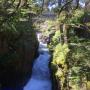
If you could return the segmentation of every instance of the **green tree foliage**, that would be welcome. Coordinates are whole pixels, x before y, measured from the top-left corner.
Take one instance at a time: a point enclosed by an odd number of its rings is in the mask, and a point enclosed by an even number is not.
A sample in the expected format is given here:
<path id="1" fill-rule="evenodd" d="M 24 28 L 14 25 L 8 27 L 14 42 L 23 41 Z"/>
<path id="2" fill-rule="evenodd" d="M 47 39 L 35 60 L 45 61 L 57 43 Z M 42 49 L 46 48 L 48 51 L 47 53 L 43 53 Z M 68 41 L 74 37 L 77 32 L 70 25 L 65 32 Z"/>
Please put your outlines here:
<path id="1" fill-rule="evenodd" d="M 90 51 L 89 47 L 90 45 L 90 41 L 89 39 L 90 37 L 86 35 L 89 34 L 90 34 L 90 28 L 88 28 L 90 22 L 89 21 L 87 25 L 87 23 L 83 22 L 83 20 L 86 14 L 87 13 L 83 11 L 85 10 L 81 8 L 77 8 L 72 5 L 70 1 L 69 3 L 70 0 L 67 0 L 66 4 L 58 9 L 60 13 L 59 12 L 60 16 L 58 18 L 59 24 L 60 22 L 60 30 L 54 34 L 51 45 L 52 46 L 54 47 L 53 58 L 52 65 L 52 69 L 53 69 L 55 73 L 54 74 L 57 79 L 57 82 L 60 84 L 57 86 L 62 86 L 57 90 L 61 89 L 62 90 L 70 90 L 71 87 L 72 89 L 73 90 L 79 90 L 83 88 L 90 88 L 89 87 L 88 83 L 90 82 L 90 70 L 89 72 L 90 66 L 90 55 L 89 57 Z M 63 44 L 60 45 L 60 40 L 63 39 L 64 41 Z M 67 39 L 68 43 L 65 43 L 65 39 L 67 36 Z M 73 7 L 68 7 L 70 5 Z M 63 25 L 65 25 L 64 27 L 63 29 Z M 67 6 L 68 10 L 66 8 Z M 86 34 L 85 32 L 86 29 Z M 84 89 L 87 90 L 89 89 Z M 87 26 L 87 30 L 86 28 Z M 65 32 L 66 30 L 66 34 Z M 60 37 L 62 36 L 62 38 Z M 83 86 L 84 83 L 84 87 Z M 77 3 L 78 5 L 78 2 Z M 88 37 L 85 37 L 86 36 Z"/>
<path id="2" fill-rule="evenodd" d="M 9 60 L 12 54 L 12 50 L 14 53 L 16 49 L 16 47 L 19 47 L 19 43 L 18 45 L 17 43 L 23 35 L 24 34 L 27 32 L 31 32 L 29 33 L 32 34 L 31 36 L 35 37 L 34 28 L 32 22 L 32 18 L 33 14 L 32 12 L 32 8 L 33 8 L 35 7 L 31 7 L 30 4 L 32 3 L 31 1 L 23 0 L 0 0 L 0 37 L 2 45 L 3 45 L 4 40 L 6 40 L 7 47 L 9 50 L 11 52 L 4 55 L 1 55 L 0 53 L 0 59 L 2 63 L 2 61 L 5 62 L 3 59 L 5 59 L 7 62 L 7 58 Z"/>

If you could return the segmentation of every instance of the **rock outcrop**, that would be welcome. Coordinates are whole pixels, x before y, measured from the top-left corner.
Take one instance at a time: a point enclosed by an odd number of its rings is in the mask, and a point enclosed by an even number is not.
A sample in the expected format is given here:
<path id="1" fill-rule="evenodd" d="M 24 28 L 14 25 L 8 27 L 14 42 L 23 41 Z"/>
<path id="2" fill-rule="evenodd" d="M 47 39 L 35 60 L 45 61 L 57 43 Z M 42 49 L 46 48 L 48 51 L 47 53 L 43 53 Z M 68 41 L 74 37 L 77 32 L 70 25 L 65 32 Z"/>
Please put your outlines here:
<path id="1" fill-rule="evenodd" d="M 36 37 L 35 32 L 30 24 L 30 22 L 22 21 L 17 23 L 16 28 L 19 31 L 17 32 L 9 32 L 3 31 L 5 32 L 0 32 L 0 87 L 20 87 L 26 84 L 26 83 L 28 79 L 29 78 L 30 78 L 33 62 L 36 56 L 38 47 L 38 42 Z"/>

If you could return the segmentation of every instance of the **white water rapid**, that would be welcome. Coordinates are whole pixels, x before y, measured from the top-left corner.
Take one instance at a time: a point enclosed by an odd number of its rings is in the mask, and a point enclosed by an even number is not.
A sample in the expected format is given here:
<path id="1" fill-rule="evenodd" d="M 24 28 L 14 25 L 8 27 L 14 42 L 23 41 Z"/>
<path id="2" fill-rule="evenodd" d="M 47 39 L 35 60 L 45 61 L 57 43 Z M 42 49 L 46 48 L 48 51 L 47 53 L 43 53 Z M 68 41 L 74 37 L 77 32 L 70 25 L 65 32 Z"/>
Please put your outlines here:
<path id="1" fill-rule="evenodd" d="M 48 66 L 50 61 L 48 60 L 50 60 L 50 56 L 49 51 L 47 47 L 47 44 L 42 42 L 41 42 L 39 38 L 40 34 L 37 34 L 39 42 L 39 49 L 38 50 L 40 55 L 38 57 L 35 61 L 33 66 L 31 79 L 29 81 L 25 87 L 24 86 L 24 90 L 51 90 L 52 84 L 51 85 L 50 74 L 49 67 Z"/>

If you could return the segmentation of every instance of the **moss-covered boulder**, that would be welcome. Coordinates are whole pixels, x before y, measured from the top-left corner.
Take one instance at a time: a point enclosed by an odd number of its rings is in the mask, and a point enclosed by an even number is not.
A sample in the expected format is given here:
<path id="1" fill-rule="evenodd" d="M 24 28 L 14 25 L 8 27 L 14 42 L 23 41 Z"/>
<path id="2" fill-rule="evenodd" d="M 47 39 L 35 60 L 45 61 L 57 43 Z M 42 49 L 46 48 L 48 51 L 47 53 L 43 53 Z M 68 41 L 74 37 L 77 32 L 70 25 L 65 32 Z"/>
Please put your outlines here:
<path id="1" fill-rule="evenodd" d="M 21 21 L 17 23 L 16 27 L 17 31 L 13 32 L 15 31 L 6 31 L 0 32 L 0 87 L 16 87 L 25 85 L 28 80 L 28 78 L 30 78 L 32 67 L 33 62 L 35 59 L 37 53 L 38 43 L 35 33 L 35 32 L 32 27 L 30 22 L 28 21 Z"/>

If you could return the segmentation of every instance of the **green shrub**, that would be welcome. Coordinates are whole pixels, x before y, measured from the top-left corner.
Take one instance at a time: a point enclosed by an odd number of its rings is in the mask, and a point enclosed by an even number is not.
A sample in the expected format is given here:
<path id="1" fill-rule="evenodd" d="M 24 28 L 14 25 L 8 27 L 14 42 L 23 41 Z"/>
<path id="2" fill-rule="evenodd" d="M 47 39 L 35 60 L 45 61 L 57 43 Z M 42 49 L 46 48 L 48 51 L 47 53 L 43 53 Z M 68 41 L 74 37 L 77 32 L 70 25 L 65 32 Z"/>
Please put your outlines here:
<path id="1" fill-rule="evenodd" d="M 68 45 L 64 44 L 65 45 L 57 44 L 57 46 L 55 48 L 53 56 L 53 63 L 58 64 L 64 64 L 65 62 L 67 53 L 69 52 Z"/>

